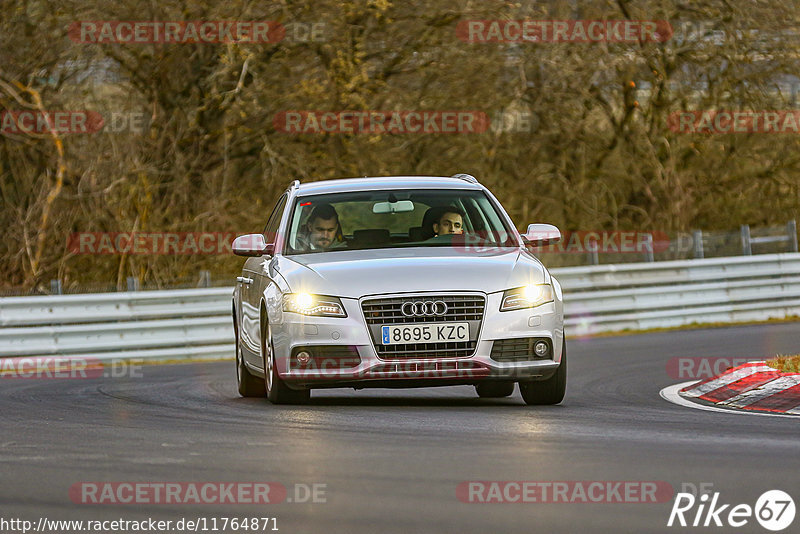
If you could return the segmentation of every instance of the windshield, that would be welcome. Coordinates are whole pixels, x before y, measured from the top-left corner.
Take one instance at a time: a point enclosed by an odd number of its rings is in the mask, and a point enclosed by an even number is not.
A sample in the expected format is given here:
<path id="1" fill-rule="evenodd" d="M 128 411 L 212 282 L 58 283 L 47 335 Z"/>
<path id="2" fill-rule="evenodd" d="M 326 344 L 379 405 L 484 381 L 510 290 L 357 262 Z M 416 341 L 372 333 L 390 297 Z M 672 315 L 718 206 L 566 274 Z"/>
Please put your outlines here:
<path id="1" fill-rule="evenodd" d="M 400 190 L 342 193 L 297 197 L 290 221 L 285 254 L 301 254 L 343 250 L 421 246 L 429 247 L 446 246 L 468 242 L 494 247 L 517 247 L 516 236 L 509 233 L 501 217 L 489 199 L 482 191 L 466 190 Z"/>

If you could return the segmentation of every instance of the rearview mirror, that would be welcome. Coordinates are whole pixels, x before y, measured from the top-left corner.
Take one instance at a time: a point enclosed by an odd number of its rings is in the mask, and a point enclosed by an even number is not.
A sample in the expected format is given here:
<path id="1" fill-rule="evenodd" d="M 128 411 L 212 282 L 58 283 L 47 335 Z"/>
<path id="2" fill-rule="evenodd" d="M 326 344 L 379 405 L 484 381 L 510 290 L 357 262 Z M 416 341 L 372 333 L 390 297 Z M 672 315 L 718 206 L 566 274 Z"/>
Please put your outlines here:
<path id="1" fill-rule="evenodd" d="M 237 237 L 232 244 L 232 250 L 234 254 L 242 256 L 251 256 L 272 255 L 274 252 L 274 243 L 266 243 L 263 234 L 247 234 Z"/>
<path id="2" fill-rule="evenodd" d="M 549 224 L 530 224 L 527 229 L 526 233 L 522 235 L 523 241 L 528 244 L 535 246 L 545 246 L 551 244 L 558 243 L 561 239 L 561 234 L 558 228 Z"/>
<path id="3" fill-rule="evenodd" d="M 379 214 L 409 212 L 414 211 L 414 203 L 410 200 L 401 200 L 394 202 L 378 202 L 373 205 L 372 213 Z"/>

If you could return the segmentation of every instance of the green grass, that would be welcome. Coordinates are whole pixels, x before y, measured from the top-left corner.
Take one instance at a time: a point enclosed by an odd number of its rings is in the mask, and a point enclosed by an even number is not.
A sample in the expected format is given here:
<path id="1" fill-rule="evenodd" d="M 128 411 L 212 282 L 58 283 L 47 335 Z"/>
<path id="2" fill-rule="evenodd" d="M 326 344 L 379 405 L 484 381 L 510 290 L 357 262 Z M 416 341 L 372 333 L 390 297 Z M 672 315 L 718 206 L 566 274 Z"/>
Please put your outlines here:
<path id="1" fill-rule="evenodd" d="M 789 373 L 800 373 L 800 354 L 789 356 L 782 355 L 778 355 L 774 358 L 767 361 L 766 364 L 782 372 Z"/>

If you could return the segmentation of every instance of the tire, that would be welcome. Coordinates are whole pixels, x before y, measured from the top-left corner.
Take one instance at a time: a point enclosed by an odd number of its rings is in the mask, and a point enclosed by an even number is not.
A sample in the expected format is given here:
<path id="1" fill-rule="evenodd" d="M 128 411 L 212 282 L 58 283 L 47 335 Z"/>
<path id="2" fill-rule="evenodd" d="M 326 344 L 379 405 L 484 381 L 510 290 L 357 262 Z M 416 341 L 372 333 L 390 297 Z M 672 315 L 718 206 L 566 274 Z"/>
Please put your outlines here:
<path id="1" fill-rule="evenodd" d="M 565 396 L 567 376 L 567 356 L 566 341 L 564 340 L 562 351 L 562 356 L 560 364 L 555 374 L 547 380 L 530 382 L 519 382 L 520 391 L 525 402 L 529 405 L 552 405 L 560 403 Z"/>
<path id="2" fill-rule="evenodd" d="M 238 335 L 237 334 L 235 342 L 237 380 L 238 392 L 243 397 L 264 397 L 266 393 L 265 384 L 263 380 L 258 377 L 252 375 L 248 370 L 244 364 L 239 343 Z"/>
<path id="3" fill-rule="evenodd" d="M 262 384 L 266 392 L 267 399 L 273 404 L 306 404 L 310 399 L 310 389 L 294 390 L 290 388 L 280 379 L 275 362 L 275 357 L 269 332 L 269 328 L 262 328 L 262 354 L 265 364 L 265 378 Z"/>
<path id="4" fill-rule="evenodd" d="M 504 382 L 486 382 L 475 385 L 476 392 L 480 398 L 498 398 L 507 397 L 513 394 L 515 383 L 513 382 Z"/>

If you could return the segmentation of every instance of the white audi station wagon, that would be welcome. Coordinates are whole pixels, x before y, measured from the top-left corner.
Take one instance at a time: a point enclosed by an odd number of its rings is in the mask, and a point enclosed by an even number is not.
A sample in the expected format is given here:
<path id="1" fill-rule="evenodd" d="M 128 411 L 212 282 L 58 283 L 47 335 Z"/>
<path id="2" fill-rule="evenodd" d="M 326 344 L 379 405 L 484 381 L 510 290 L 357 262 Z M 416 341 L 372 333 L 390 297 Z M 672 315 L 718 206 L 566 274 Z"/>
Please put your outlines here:
<path id="1" fill-rule="evenodd" d="M 527 247 L 558 242 L 560 231 L 549 224 L 532 224 L 522 236 L 496 198 L 471 175 L 461 174 L 450 177 L 384 177 L 341 179 L 301 184 L 295 180 L 277 201 L 262 233 L 239 236 L 233 243 L 233 253 L 247 257 L 233 293 L 233 309 L 238 389 L 241 396 L 265 396 L 275 404 L 307 403 L 314 388 L 394 388 L 473 385 L 479 397 L 504 397 L 512 395 L 516 383 L 526 404 L 557 404 L 564 398 L 567 375 L 561 286 Z"/>

